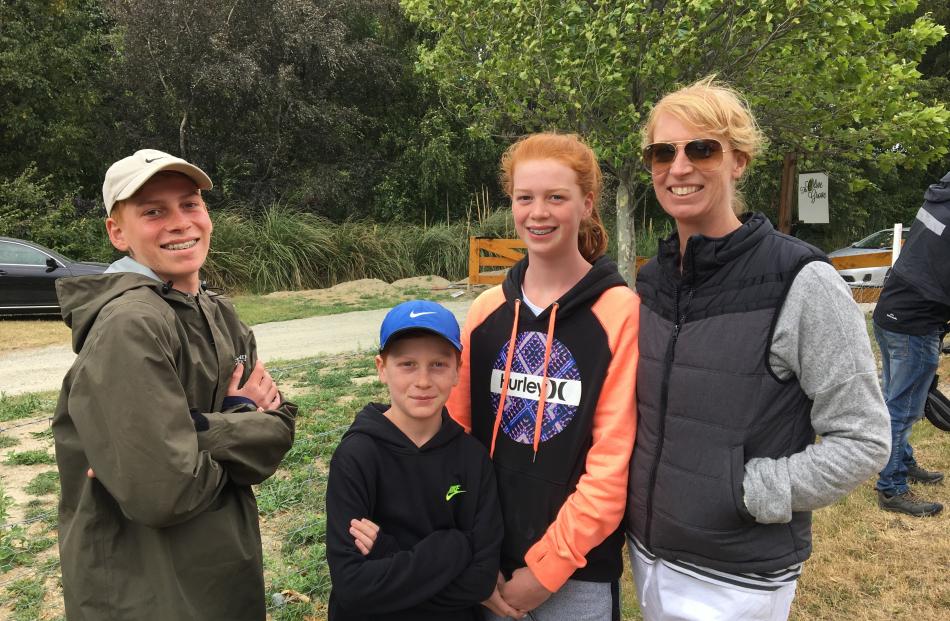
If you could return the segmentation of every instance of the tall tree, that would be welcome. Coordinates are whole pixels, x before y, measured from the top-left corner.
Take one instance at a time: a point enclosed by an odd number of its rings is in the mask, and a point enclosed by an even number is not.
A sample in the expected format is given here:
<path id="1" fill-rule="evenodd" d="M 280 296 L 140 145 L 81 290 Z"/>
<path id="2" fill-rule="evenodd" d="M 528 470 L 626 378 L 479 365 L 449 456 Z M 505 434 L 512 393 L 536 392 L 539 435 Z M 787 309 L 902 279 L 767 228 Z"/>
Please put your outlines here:
<path id="1" fill-rule="evenodd" d="M 473 151 L 463 131 L 438 116 L 436 93 L 414 69 L 417 28 L 407 20 L 396 0 L 211 0 L 199 3 L 183 0 L 107 0 L 122 42 L 121 63 L 114 80 L 119 84 L 108 107 L 116 112 L 116 157 L 132 146 L 151 144 L 188 157 L 208 168 L 218 185 L 211 197 L 256 204 L 278 199 L 335 219 L 353 216 L 420 219 L 426 204 L 443 208 L 449 195 L 453 214 L 460 210 L 459 188 L 465 188 Z"/>
<path id="2" fill-rule="evenodd" d="M 648 190 L 647 175 L 639 170 L 639 127 L 650 108 L 665 92 L 714 72 L 746 93 L 772 142 L 771 160 L 795 153 L 814 161 L 828 158 L 883 168 L 923 166 L 947 154 L 950 114 L 943 106 L 921 102 L 916 90 L 920 74 L 915 68 L 925 50 L 943 37 L 946 31 L 925 15 L 893 33 L 886 30 L 890 17 L 915 10 L 915 0 L 866 0 L 858 4 L 831 0 L 592 0 L 555 3 L 538 0 L 491 1 L 477 0 L 401 0 L 410 17 L 435 33 L 435 42 L 421 50 L 421 66 L 437 80 L 454 113 L 486 132 L 509 134 L 548 128 L 577 131 L 588 138 L 604 163 L 619 180 L 616 198 L 621 270 L 630 277 L 635 253 L 632 207 Z M 851 189 L 859 190 L 863 180 L 855 177 Z"/>
<path id="3" fill-rule="evenodd" d="M 101 124 L 98 112 L 105 88 L 101 78 L 111 61 L 108 21 L 101 10 L 100 2 L 93 0 L 58 0 L 54 2 L 36 2 L 24 0 L 1 0 L 0 5 L 0 152 L 0 182 L 17 179 L 24 175 L 36 178 L 49 176 L 48 189 L 63 195 L 101 175 L 95 155 L 99 146 Z"/>

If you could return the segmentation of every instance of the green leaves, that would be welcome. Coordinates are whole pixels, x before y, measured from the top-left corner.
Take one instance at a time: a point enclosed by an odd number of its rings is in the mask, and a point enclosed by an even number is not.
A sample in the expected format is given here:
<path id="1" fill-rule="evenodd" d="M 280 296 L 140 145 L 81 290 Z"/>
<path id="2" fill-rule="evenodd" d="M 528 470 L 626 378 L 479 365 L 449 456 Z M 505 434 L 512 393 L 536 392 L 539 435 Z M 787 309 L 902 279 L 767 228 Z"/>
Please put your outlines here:
<path id="1" fill-rule="evenodd" d="M 776 176 L 784 152 L 799 152 L 812 166 L 825 167 L 833 162 L 849 166 L 856 177 L 866 173 L 859 169 L 887 171 L 906 166 L 923 167 L 945 155 L 950 136 L 950 117 L 943 106 L 921 100 L 917 65 L 925 51 L 944 36 L 944 29 L 927 16 L 916 18 L 904 15 L 916 9 L 916 1 L 742 0 L 719 2 L 710 0 L 546 2 L 542 0 L 487 2 L 483 0 L 402 1 L 406 14 L 433 34 L 420 51 L 420 68 L 435 81 L 453 109 L 473 126 L 492 128 L 497 133 L 515 134 L 552 128 L 584 134 L 603 161 L 635 195 L 630 205 L 638 203 L 638 127 L 656 100 L 669 91 L 713 73 L 738 87 L 748 98 L 772 145 L 759 169 Z M 857 192 L 869 185 L 857 180 L 847 185 Z"/>

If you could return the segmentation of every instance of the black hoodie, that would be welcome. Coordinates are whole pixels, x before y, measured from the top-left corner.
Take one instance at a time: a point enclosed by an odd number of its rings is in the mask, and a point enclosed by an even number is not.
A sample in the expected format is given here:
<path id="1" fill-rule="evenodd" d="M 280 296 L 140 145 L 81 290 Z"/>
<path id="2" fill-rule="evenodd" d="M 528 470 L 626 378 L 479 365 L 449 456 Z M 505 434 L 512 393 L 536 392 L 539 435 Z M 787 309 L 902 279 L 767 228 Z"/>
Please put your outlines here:
<path id="1" fill-rule="evenodd" d="M 635 391 L 639 302 L 610 259 L 601 256 L 571 289 L 537 316 L 521 300 L 527 257 L 511 268 L 504 283 L 481 294 L 469 310 L 463 335 L 463 373 L 448 402 L 450 414 L 488 448 L 494 463 L 505 526 L 501 565 L 506 575 L 526 565 L 545 588 L 555 592 L 569 579 L 611 583 L 621 575 L 623 534 L 619 527 L 624 511 L 629 462 L 636 428 Z"/>
<path id="2" fill-rule="evenodd" d="M 329 610 L 329 621 L 424 620 L 464 621 L 481 619 L 480 603 L 490 596 L 496 584 L 503 531 L 493 469 L 484 448 L 443 411 L 440 431 L 420 448 L 384 415 L 387 405 L 369 404 L 358 414 L 333 455 L 327 489 L 327 556 L 332 582 Z M 381 527 L 370 556 L 360 554 L 349 531 L 350 519 L 369 518 Z"/>

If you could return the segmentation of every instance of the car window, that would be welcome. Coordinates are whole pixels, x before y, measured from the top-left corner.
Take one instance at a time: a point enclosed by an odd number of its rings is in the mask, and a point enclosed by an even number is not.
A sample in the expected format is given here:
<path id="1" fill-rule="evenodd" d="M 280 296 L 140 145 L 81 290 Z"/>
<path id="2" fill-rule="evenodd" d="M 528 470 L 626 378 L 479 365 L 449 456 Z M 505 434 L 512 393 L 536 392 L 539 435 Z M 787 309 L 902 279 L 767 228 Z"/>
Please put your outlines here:
<path id="1" fill-rule="evenodd" d="M 47 255 L 30 247 L 21 244 L 9 242 L 0 242 L 0 264 L 15 265 L 45 265 L 47 259 Z"/>
<path id="2" fill-rule="evenodd" d="M 864 250 L 890 250 L 892 245 L 891 241 L 894 237 L 894 232 L 891 228 L 877 233 L 872 233 L 860 241 L 855 242 L 850 246 L 853 248 L 860 248 Z M 905 226 L 901 232 L 901 243 L 907 242 L 907 236 L 910 235 L 910 226 Z"/>

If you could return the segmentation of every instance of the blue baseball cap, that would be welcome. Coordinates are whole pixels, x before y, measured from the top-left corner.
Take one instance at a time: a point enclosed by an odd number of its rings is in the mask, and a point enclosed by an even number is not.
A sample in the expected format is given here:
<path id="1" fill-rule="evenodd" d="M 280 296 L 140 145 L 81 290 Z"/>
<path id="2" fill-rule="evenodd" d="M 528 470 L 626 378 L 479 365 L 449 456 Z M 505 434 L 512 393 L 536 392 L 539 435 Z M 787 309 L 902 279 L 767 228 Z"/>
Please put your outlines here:
<path id="1" fill-rule="evenodd" d="M 380 351 L 384 350 L 387 344 L 394 335 L 407 330 L 423 330 L 431 332 L 448 340 L 457 350 L 461 351 L 460 330 L 458 323 L 453 313 L 443 306 L 435 302 L 427 300 L 411 300 L 397 305 L 388 312 L 382 323 L 380 330 Z"/>

